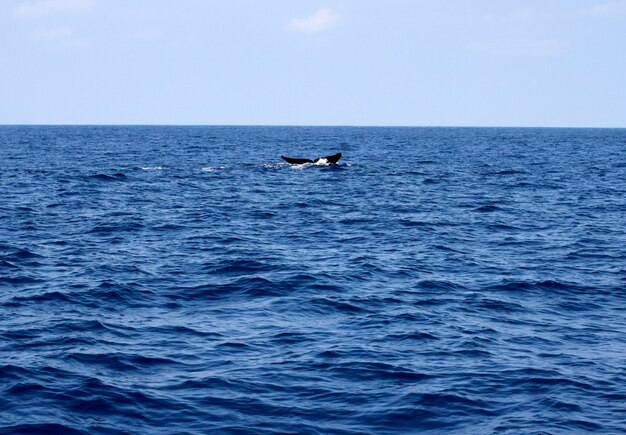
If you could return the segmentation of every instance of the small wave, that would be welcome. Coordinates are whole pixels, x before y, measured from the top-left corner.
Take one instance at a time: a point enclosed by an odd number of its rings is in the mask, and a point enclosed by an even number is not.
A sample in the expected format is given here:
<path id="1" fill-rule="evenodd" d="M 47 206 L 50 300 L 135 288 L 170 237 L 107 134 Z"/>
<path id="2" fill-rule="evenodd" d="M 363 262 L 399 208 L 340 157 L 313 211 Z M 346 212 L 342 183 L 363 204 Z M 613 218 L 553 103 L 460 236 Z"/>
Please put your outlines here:
<path id="1" fill-rule="evenodd" d="M 95 365 L 102 366 L 108 369 L 117 370 L 138 370 L 156 366 L 161 366 L 165 365 L 169 366 L 179 364 L 179 362 L 171 359 L 160 357 L 154 357 L 143 355 L 137 355 L 121 353 L 88 353 L 74 352 L 65 357 L 87 365 Z"/>
<path id="2" fill-rule="evenodd" d="M 512 225 L 510 225 L 499 223 L 492 223 L 494 224 L 490 224 L 486 225 L 487 228 L 491 230 L 500 231 L 504 231 L 509 232 L 518 231 L 522 230 L 520 228 Z M 501 244 L 507 244 L 511 242 L 507 240 Z M 526 242 L 524 243 L 528 243 L 530 242 Z"/>
<path id="3" fill-rule="evenodd" d="M 232 260 L 224 260 L 215 265 L 207 266 L 206 269 L 210 272 L 216 274 L 253 274 L 271 270 L 271 267 L 267 263 L 255 260 L 236 259 Z"/>
<path id="4" fill-rule="evenodd" d="M 529 173 L 527 171 L 515 169 L 501 169 L 493 172 L 493 174 L 498 175 L 510 175 L 525 174 Z"/>
<path id="5" fill-rule="evenodd" d="M 436 412 L 426 409 L 418 404 L 412 404 L 408 406 L 399 406 L 381 411 L 373 411 L 368 413 L 363 416 L 363 422 L 375 429 L 379 429 L 381 433 L 416 433 L 437 431 L 443 433 L 455 424 L 450 422 L 444 421 L 438 417 Z"/>
<path id="6" fill-rule="evenodd" d="M 274 212 L 266 210 L 254 210 L 249 213 L 249 216 L 253 218 L 257 218 L 261 220 L 270 219 L 278 215 Z"/>
<path id="7" fill-rule="evenodd" d="M 9 388 L 5 390 L 5 394 L 12 396 L 36 396 L 40 394 L 47 389 L 42 385 L 34 382 L 19 382 L 10 386 Z"/>
<path id="8" fill-rule="evenodd" d="M 308 302 L 313 308 L 316 312 L 329 314 L 335 312 L 347 314 L 351 314 L 364 313 L 371 311 L 370 310 L 351 303 L 340 301 L 335 300 L 327 298 L 315 298 Z"/>
<path id="9" fill-rule="evenodd" d="M 257 276 L 245 276 L 225 284 L 206 284 L 189 287 L 175 287 L 167 295 L 170 299 L 191 300 L 195 301 L 202 300 L 210 300 L 237 297 L 266 297 L 279 296 L 285 294 L 289 289 L 270 280 Z"/>
<path id="10" fill-rule="evenodd" d="M 406 219 L 403 219 L 399 221 L 401 225 L 408 227 L 424 227 L 437 226 L 437 224 L 435 223 L 423 221 L 418 221 Z"/>
<path id="11" fill-rule="evenodd" d="M 569 412 L 582 412 L 583 408 L 577 404 L 573 403 L 564 402 L 555 398 L 546 398 L 540 401 L 541 406 L 547 408 L 551 408 L 562 411 Z"/>
<path id="12" fill-rule="evenodd" d="M 408 382 L 417 382 L 427 380 L 434 376 L 410 370 L 403 367 L 385 363 L 375 362 L 351 362 L 349 363 L 341 363 L 331 368 L 330 371 L 338 374 L 351 380 L 380 380 Z"/>
<path id="13" fill-rule="evenodd" d="M 13 297 L 12 302 L 16 304 L 25 303 L 35 302 L 39 303 L 44 302 L 63 302 L 65 303 L 72 302 L 72 298 L 68 295 L 64 293 L 57 291 L 47 292 L 34 294 L 29 296 L 17 296 Z"/>
<path id="14" fill-rule="evenodd" d="M 124 181 L 128 178 L 127 177 L 126 175 L 120 172 L 111 175 L 103 173 L 100 173 L 93 175 L 87 177 L 88 180 L 101 181 L 109 182 L 112 181 Z"/>
<path id="15" fill-rule="evenodd" d="M 401 398 L 397 403 L 418 403 L 431 409 L 436 408 L 444 409 L 448 412 L 455 413 L 462 411 L 463 414 L 468 413 L 472 414 L 476 413 L 484 415 L 495 415 L 496 413 L 489 408 L 491 408 L 488 403 L 482 400 L 477 400 L 466 397 L 459 394 L 454 394 L 443 392 L 438 393 L 409 393 Z"/>
<path id="16" fill-rule="evenodd" d="M 16 265 L 8 261 L 4 260 L 0 260 L 0 268 L 5 269 L 19 269 L 19 266 Z"/>
<path id="17" fill-rule="evenodd" d="M 224 389 L 230 391 L 235 391 L 240 388 L 238 383 L 218 376 L 209 376 L 198 379 L 187 380 L 165 387 L 167 390 L 176 390 L 187 391 L 211 389 Z"/>
<path id="18" fill-rule="evenodd" d="M 172 232 L 181 231 L 187 228 L 187 226 L 170 223 L 165 223 L 167 224 L 162 224 L 151 227 L 151 230 L 158 231 L 168 232 Z"/>
<path id="19" fill-rule="evenodd" d="M 422 280 L 414 286 L 414 288 L 423 290 L 438 291 L 456 291 L 467 290 L 464 286 L 451 282 L 447 281 L 429 280 Z"/>
<path id="20" fill-rule="evenodd" d="M 504 291 L 508 292 L 517 291 L 535 291 L 540 290 L 545 291 L 570 292 L 578 292 L 590 290 L 590 288 L 579 286 L 581 285 L 550 280 L 543 281 L 505 281 L 499 284 L 492 285 L 484 288 L 484 290 L 493 291 Z"/>
<path id="21" fill-rule="evenodd" d="M 622 254 L 616 254 L 614 255 L 609 253 L 586 248 L 581 248 L 568 253 L 565 258 L 569 260 L 575 260 L 579 259 L 588 260 L 593 260 L 604 259 L 608 261 L 613 260 L 618 260 L 618 261 L 622 258 Z"/>
<path id="22" fill-rule="evenodd" d="M 135 307 L 140 307 L 152 304 L 156 297 L 155 293 L 150 289 L 133 282 L 125 283 L 119 283 L 112 280 L 106 280 L 90 290 L 77 293 L 72 293 L 71 296 L 77 303 L 81 303 L 88 306 L 95 305 L 103 308 L 110 307 L 113 309 L 120 306 Z"/>
<path id="23" fill-rule="evenodd" d="M 398 341 L 416 341 L 420 342 L 423 341 L 427 341 L 438 340 L 438 338 L 431 334 L 423 332 L 417 332 L 413 333 L 391 334 L 384 337 L 383 341 L 387 340 Z"/>
<path id="24" fill-rule="evenodd" d="M 288 289 L 277 283 L 268 279 L 257 276 L 250 277 L 245 277 L 237 279 L 235 282 L 223 286 L 222 289 L 235 289 L 245 295 L 255 297 L 268 297 L 284 295 L 289 289 Z"/>
<path id="25" fill-rule="evenodd" d="M 105 336 L 108 334 L 124 338 L 129 338 L 136 328 L 123 326 L 118 324 L 96 320 L 87 319 L 85 320 L 66 320 L 56 324 L 54 327 L 56 332 L 60 334 L 66 334 L 83 333 L 86 331 L 93 335 L 104 334 Z"/>
<path id="26" fill-rule="evenodd" d="M 436 244 L 438 245 L 433 245 L 432 248 L 440 251 L 457 253 L 461 254 L 465 254 L 468 252 L 464 252 L 460 250 L 452 248 L 452 247 L 444 245 L 442 245 Z"/>
<path id="27" fill-rule="evenodd" d="M 349 217 L 340 220 L 339 223 L 343 225 L 361 225 L 375 223 L 375 219 L 371 217 Z"/>
<path id="28" fill-rule="evenodd" d="M 308 342 L 314 339 L 308 334 L 301 333 L 295 332 L 281 332 L 273 335 L 271 339 L 274 344 L 281 345 L 293 345 Z"/>
<path id="29" fill-rule="evenodd" d="M 15 209 L 27 215 L 31 215 L 32 213 L 36 211 L 34 208 L 26 206 L 20 206 Z"/>
<path id="30" fill-rule="evenodd" d="M 475 208 L 474 210 L 478 212 L 485 213 L 493 212 L 501 210 L 501 208 L 495 205 L 485 205 Z"/>
<path id="31" fill-rule="evenodd" d="M 216 340 L 223 339 L 224 335 L 215 331 L 202 331 L 198 329 L 183 325 L 164 325 L 162 326 L 155 326 L 144 328 L 142 328 L 143 331 L 152 334 L 179 336 L 193 336 L 200 337 L 206 340 Z"/>
<path id="32" fill-rule="evenodd" d="M 42 258 L 42 256 L 31 251 L 24 249 L 19 249 L 15 251 L 0 257 L 4 260 L 9 261 L 16 261 L 32 259 L 38 258 Z"/>
<path id="33" fill-rule="evenodd" d="M 591 384 L 563 377 L 536 377 L 531 376 L 513 380 L 512 380 L 511 385 L 523 387 L 527 389 L 546 389 L 546 390 L 558 387 L 558 389 L 570 388 L 587 390 L 591 391 L 595 389 Z"/>
<path id="34" fill-rule="evenodd" d="M 526 311 L 525 307 L 517 303 L 502 300 L 487 298 L 481 298 L 477 304 L 473 304 L 471 310 L 475 307 L 481 309 L 487 310 L 489 312 L 521 312 Z"/>
<path id="35" fill-rule="evenodd" d="M 133 221 L 127 223 L 105 224 L 98 224 L 86 232 L 89 234 L 112 234 L 120 232 L 127 232 L 136 231 L 141 229 L 145 226 L 139 222 Z"/>
<path id="36" fill-rule="evenodd" d="M 209 173 L 221 170 L 223 170 L 226 168 L 223 166 L 214 167 L 210 166 L 205 166 L 207 167 L 203 167 L 200 169 L 202 172 Z"/>
<path id="37" fill-rule="evenodd" d="M 33 373 L 29 370 L 23 367 L 11 364 L 7 364 L 0 366 L 0 378 L 8 381 L 13 380 L 30 377 Z"/>
<path id="38" fill-rule="evenodd" d="M 250 348 L 250 346 L 244 343 L 240 342 L 226 341 L 228 342 L 224 342 L 217 345 L 220 348 L 226 348 L 236 350 L 245 350 Z"/>
<path id="39" fill-rule="evenodd" d="M 0 284 L 4 283 L 9 284 L 15 285 L 28 284 L 40 283 L 42 280 L 30 276 L 26 276 L 22 275 L 23 276 L 8 277 L 4 276 L 0 276 Z"/>
<path id="40" fill-rule="evenodd" d="M 29 424 L 20 424 L 5 426 L 0 426 L 0 434 L 15 434 L 26 435 L 49 434 L 78 435 L 89 435 L 89 432 L 86 432 L 67 425 L 54 423 L 33 423 Z"/>
<path id="41" fill-rule="evenodd" d="M 461 349 L 452 351 L 453 355 L 467 360 L 474 359 L 478 359 L 483 360 L 492 358 L 495 356 L 490 352 L 483 349 Z"/>
<path id="42" fill-rule="evenodd" d="M 150 171 L 158 171 L 163 170 L 168 168 L 161 166 L 147 166 L 145 167 L 140 167 L 141 170 Z"/>

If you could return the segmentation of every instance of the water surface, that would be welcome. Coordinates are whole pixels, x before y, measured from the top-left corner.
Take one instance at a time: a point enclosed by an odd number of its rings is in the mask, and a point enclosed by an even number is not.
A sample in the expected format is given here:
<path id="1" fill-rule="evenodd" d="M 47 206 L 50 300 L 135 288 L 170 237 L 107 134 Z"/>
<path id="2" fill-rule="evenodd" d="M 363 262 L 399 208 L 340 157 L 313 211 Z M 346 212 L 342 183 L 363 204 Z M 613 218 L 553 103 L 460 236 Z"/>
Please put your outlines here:
<path id="1" fill-rule="evenodd" d="M 287 433 L 321 434 L 450 433 L 621 433 L 626 429 L 626 130 L 542 129 L 228 127 L 3 127 L 0 135 L 0 433 L 124 434 Z M 288 166 L 278 156 L 315 157 L 340 151 L 345 155 L 338 166 Z"/>

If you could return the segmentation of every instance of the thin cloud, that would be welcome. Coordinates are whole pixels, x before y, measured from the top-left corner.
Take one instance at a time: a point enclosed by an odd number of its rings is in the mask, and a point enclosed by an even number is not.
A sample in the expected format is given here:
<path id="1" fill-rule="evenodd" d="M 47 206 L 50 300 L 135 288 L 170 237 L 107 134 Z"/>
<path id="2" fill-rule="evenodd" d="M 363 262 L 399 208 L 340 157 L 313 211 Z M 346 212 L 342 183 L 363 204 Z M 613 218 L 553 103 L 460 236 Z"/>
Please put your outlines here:
<path id="1" fill-rule="evenodd" d="M 65 12 L 81 12 L 90 9 L 96 2 L 96 0 L 32 0 L 30 1 L 24 1 L 15 8 L 14 14 L 17 18 L 26 19 L 37 19 L 51 14 Z"/>
<path id="2" fill-rule="evenodd" d="M 163 33 L 160 29 L 143 29 L 137 31 L 133 34 L 133 38 L 138 41 L 145 42 L 153 42 L 162 39 Z"/>
<path id="3" fill-rule="evenodd" d="M 315 33 L 330 27 L 334 25 L 337 20 L 337 16 L 331 9 L 325 8 L 321 8 L 312 15 L 305 18 L 295 18 L 290 21 L 287 26 L 290 30 L 301 33 Z"/>
<path id="4" fill-rule="evenodd" d="M 622 0 L 598 4 L 591 7 L 587 9 L 587 12 L 592 15 L 605 15 L 603 16 L 621 15 L 626 14 L 626 1 Z"/>
<path id="5" fill-rule="evenodd" d="M 62 27 L 40 28 L 32 32 L 31 36 L 31 40 L 35 42 L 49 44 L 54 47 L 65 48 L 85 48 L 88 46 L 88 42 L 76 34 L 73 28 L 66 26 L 60 26 Z"/>
<path id="6" fill-rule="evenodd" d="M 51 41 L 66 40 L 70 38 L 74 37 L 75 33 L 71 27 L 63 26 L 64 27 L 44 28 L 35 30 L 32 34 L 32 39 L 39 41 Z"/>
<path id="7" fill-rule="evenodd" d="M 82 49 L 88 47 L 89 43 L 83 38 L 76 34 L 73 28 L 66 26 L 60 27 L 44 27 L 36 29 L 30 34 L 31 41 L 38 43 L 47 45 L 48 47 L 62 49 Z"/>
<path id="8" fill-rule="evenodd" d="M 564 51 L 564 47 L 556 40 L 519 40 L 515 41 L 481 42 L 475 41 L 468 44 L 468 48 L 473 51 L 483 52 L 491 55 L 504 56 L 547 56 L 559 54 Z"/>

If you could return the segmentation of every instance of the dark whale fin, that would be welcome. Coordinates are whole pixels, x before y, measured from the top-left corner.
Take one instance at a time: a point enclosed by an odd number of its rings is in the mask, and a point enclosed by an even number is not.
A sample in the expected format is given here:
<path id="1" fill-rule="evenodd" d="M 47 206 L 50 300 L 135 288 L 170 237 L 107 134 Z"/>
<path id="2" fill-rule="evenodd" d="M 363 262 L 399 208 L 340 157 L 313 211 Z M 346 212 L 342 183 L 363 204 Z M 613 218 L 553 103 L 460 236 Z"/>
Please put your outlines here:
<path id="1" fill-rule="evenodd" d="M 314 163 L 313 160 L 300 158 L 292 158 L 284 156 L 281 156 L 281 158 L 290 164 L 297 164 Z"/>
<path id="2" fill-rule="evenodd" d="M 307 159 L 303 158 L 292 158 L 284 156 L 281 156 L 281 158 L 290 164 L 296 164 L 315 163 L 323 159 L 327 161 L 330 164 L 336 164 L 342 156 L 342 153 L 336 153 L 338 154 L 330 155 L 325 157 L 321 157 L 314 160 Z"/>

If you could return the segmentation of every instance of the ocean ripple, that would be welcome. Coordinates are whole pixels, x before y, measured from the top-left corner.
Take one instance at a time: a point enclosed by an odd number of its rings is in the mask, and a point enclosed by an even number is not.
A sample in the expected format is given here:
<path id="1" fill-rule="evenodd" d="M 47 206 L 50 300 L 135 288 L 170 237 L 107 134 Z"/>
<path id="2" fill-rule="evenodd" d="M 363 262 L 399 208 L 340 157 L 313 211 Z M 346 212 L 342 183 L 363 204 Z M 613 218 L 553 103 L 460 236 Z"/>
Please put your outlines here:
<path id="1" fill-rule="evenodd" d="M 484 129 L 462 128 L 0 126 L 0 355 L 0 434 L 195 434 L 218 433 L 230 434 L 563 433 L 625 433 L 626 355 L 625 285 L 626 131 L 605 129 Z M 317 156 L 342 151 L 340 165 L 287 165 L 279 155 Z"/>

